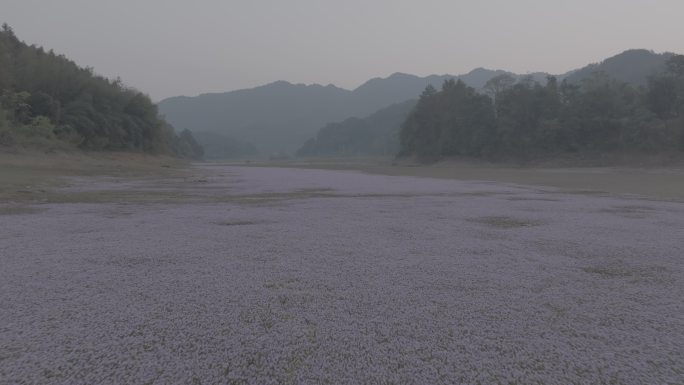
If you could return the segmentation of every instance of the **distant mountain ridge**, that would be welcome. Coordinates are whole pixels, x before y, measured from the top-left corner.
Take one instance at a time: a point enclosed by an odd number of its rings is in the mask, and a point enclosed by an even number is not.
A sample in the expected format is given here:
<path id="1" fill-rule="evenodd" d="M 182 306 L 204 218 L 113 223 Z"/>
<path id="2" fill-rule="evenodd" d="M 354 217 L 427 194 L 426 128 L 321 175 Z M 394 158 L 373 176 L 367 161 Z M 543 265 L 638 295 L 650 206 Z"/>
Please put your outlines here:
<path id="1" fill-rule="evenodd" d="M 221 93 L 208 93 L 193 97 L 182 96 L 165 99 L 159 103 L 160 113 L 178 129 L 186 128 L 200 132 L 215 132 L 228 135 L 239 140 L 254 143 L 262 155 L 277 153 L 293 153 L 323 125 L 353 117 L 365 117 L 385 107 L 416 98 L 429 84 L 438 87 L 447 79 L 457 78 L 476 88 L 481 88 L 491 77 L 508 72 L 500 70 L 489 70 L 480 68 L 463 75 L 433 75 L 426 77 L 397 73 L 385 78 L 373 78 L 352 91 L 333 86 L 293 84 L 285 81 L 279 81 L 253 88 Z"/>
<path id="2" fill-rule="evenodd" d="M 320 129 L 315 137 L 308 140 L 297 152 L 297 156 L 309 157 L 332 156 L 356 156 L 377 155 L 390 156 L 396 154 L 399 150 L 399 128 L 416 104 L 417 100 L 410 100 L 405 102 L 395 104 L 377 111 L 369 116 L 362 118 L 352 117 L 338 123 L 330 123 Z"/>
<path id="3" fill-rule="evenodd" d="M 473 88 L 481 89 L 489 79 L 502 74 L 509 74 L 517 78 L 529 76 L 538 81 L 543 81 L 548 74 L 542 72 L 529 74 L 516 74 L 502 70 L 493 70 L 478 68 L 462 75 L 432 75 L 424 77 L 401 73 L 395 73 L 385 78 L 372 78 L 352 91 L 334 86 L 293 84 L 285 81 L 279 81 L 258 87 L 222 93 L 203 94 L 195 97 L 174 97 L 163 100 L 159 103 L 160 112 L 178 129 L 221 133 L 256 145 L 261 154 L 293 153 L 308 139 L 314 136 L 318 129 L 331 122 L 339 122 L 351 117 L 366 117 L 382 108 L 416 98 L 429 85 L 439 87 L 447 79 L 460 79 Z M 578 82 L 597 71 L 602 71 L 621 80 L 643 85 L 650 74 L 657 72 L 671 54 L 659 54 L 646 50 L 629 50 L 601 62 L 556 76 L 559 80 Z"/>
<path id="4" fill-rule="evenodd" d="M 646 85 L 649 76 L 653 75 L 663 70 L 667 60 L 673 56 L 673 53 L 668 52 L 659 54 L 645 49 L 632 49 L 615 56 L 609 58 L 599 63 L 591 64 L 580 69 L 565 74 L 563 78 L 571 82 L 578 82 L 590 76 L 596 72 L 602 72 L 617 80 L 637 85 Z"/>
<path id="5" fill-rule="evenodd" d="M 254 143 L 263 155 L 278 152 L 291 152 L 313 134 L 317 128 L 329 121 L 340 120 L 352 115 L 357 109 L 349 107 L 349 91 L 332 86 L 328 87 L 317 85 L 297 85 L 280 81 L 251 89 L 241 90 L 219 94 L 205 94 L 195 97 L 180 97 L 170 98 L 160 102 L 160 111 L 177 128 L 187 127 L 193 130 L 226 134 L 239 140 Z"/>

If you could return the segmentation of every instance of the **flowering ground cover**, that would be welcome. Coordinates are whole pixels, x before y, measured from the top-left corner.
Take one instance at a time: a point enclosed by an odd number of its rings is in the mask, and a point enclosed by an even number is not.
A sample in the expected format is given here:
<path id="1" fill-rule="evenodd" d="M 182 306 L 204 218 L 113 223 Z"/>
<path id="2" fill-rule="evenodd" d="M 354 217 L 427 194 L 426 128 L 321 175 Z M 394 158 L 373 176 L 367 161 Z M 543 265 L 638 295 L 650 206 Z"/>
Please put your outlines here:
<path id="1" fill-rule="evenodd" d="M 510 184 L 362 174 L 358 172 L 205 165 L 191 175 L 153 179 L 75 177 L 69 186 L 45 194 L 43 203 L 0 204 L 0 384 L 163 384 L 167 383 L 198 384 L 573 384 L 683 384 L 684 380 L 684 204 L 629 196 L 583 193 Z"/>

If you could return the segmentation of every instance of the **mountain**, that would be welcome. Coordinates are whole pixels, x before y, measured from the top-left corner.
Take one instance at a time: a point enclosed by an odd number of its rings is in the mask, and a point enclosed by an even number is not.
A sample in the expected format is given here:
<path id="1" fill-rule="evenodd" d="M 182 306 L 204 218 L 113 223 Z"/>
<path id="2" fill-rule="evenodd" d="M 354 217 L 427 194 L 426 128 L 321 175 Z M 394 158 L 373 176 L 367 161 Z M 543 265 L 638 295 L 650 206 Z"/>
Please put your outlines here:
<path id="1" fill-rule="evenodd" d="M 415 99 L 418 94 L 429 84 L 436 86 L 441 84 L 445 80 L 453 77 L 453 75 L 433 75 L 425 77 L 420 77 L 413 75 L 401 73 L 395 73 L 386 78 L 375 78 L 368 81 L 352 91 L 353 97 L 360 102 L 361 106 L 367 106 L 367 111 L 360 112 L 356 116 L 365 116 L 392 103 L 402 102 L 411 99 Z"/>
<path id="2" fill-rule="evenodd" d="M 548 74 L 542 72 L 521 75 L 501 70 L 478 68 L 464 75 L 432 75 L 424 77 L 401 73 L 395 73 L 386 78 L 376 78 L 369 80 L 354 90 L 348 90 L 332 86 L 292 84 L 283 80 L 260 87 L 223 93 L 205 94 L 194 97 L 173 97 L 159 102 L 160 111 L 175 127 L 201 131 L 222 133 L 243 141 L 254 143 L 263 155 L 278 153 L 293 153 L 308 139 L 314 137 L 320 128 L 331 122 L 340 122 L 351 117 L 363 117 L 388 106 L 414 99 L 429 85 L 439 88 L 444 81 L 451 78 L 463 80 L 465 84 L 479 90 L 493 77 L 502 74 L 509 74 L 517 78 L 528 77 L 543 83 Z M 556 76 L 559 81 L 566 78 L 570 81 L 577 82 L 592 75 L 596 71 L 602 71 L 621 80 L 642 85 L 648 76 L 658 70 L 671 54 L 658 54 L 645 50 L 631 50 L 596 64 Z"/>
<path id="3" fill-rule="evenodd" d="M 216 132 L 256 144 L 260 153 L 290 152 L 311 136 L 316 129 L 328 121 L 344 119 L 354 114 L 355 110 L 349 107 L 349 91 L 332 86 L 292 84 L 280 81 L 256 88 L 216 94 L 205 94 L 195 97 L 176 97 L 164 100 L 159 103 L 160 111 L 176 128 L 188 128 L 196 132 Z"/>
<path id="4" fill-rule="evenodd" d="M 352 91 L 330 85 L 326 86 L 296 84 L 280 81 L 254 88 L 222 93 L 203 94 L 195 97 L 180 96 L 162 100 L 159 104 L 160 113 L 177 128 L 191 130 L 195 132 L 213 132 L 225 134 L 240 140 L 254 143 L 261 154 L 292 153 L 296 150 L 321 127 L 330 122 L 341 121 L 347 118 L 367 116 L 379 109 L 415 98 L 429 85 L 438 87 L 448 78 L 462 78 L 467 84 L 480 88 L 488 79 L 504 72 L 478 69 L 462 76 L 436 75 L 425 77 L 396 73 L 386 78 L 373 78 Z"/>
<path id="5" fill-rule="evenodd" d="M 636 85 L 646 85 L 648 77 L 663 71 L 665 67 L 665 62 L 674 55 L 671 53 L 664 53 L 658 54 L 645 49 L 632 49 L 609 58 L 599 63 L 591 64 L 578 70 L 569 72 L 564 78 L 571 82 L 577 82 L 589 77 L 596 72 L 602 72 L 615 79 L 624 82 Z"/>
<path id="6" fill-rule="evenodd" d="M 399 149 L 398 131 L 402 123 L 416 104 L 416 100 L 410 100 L 402 103 L 398 103 L 382 109 L 364 118 L 349 118 L 339 123 L 329 123 L 317 133 L 316 137 L 309 140 L 297 151 L 297 156 L 338 156 L 361 155 L 392 155 L 397 153 Z"/>

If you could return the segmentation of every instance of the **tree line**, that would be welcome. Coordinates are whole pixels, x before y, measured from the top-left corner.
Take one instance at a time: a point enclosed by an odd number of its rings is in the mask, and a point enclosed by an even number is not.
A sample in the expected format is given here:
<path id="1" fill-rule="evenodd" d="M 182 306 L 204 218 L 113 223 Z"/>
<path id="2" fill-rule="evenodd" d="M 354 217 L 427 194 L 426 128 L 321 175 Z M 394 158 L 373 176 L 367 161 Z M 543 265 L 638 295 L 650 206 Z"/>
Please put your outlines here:
<path id="1" fill-rule="evenodd" d="M 96 75 L 91 68 L 82 68 L 62 55 L 57 55 L 51 50 L 46 52 L 42 47 L 30 46 L 19 40 L 8 25 L 4 24 L 0 33 L 0 146 L 43 144 L 57 143 L 67 146 L 75 146 L 90 150 L 114 150 L 137 151 L 191 158 L 202 157 L 202 149 L 187 130 L 177 134 L 173 128 L 158 115 L 157 106 L 144 94 L 123 84 L 120 79 L 112 80 Z"/>
<path id="2" fill-rule="evenodd" d="M 446 80 L 440 91 L 429 85 L 422 94 L 416 106 L 402 125 L 400 133 L 400 156 L 415 156 L 425 159 L 436 159 L 447 156 L 465 156 L 494 159 L 499 158 L 527 158 L 566 153 L 645 152 L 684 151 L 684 55 L 672 55 L 662 73 L 650 77 L 646 86 L 636 86 L 616 80 L 599 71 L 578 83 L 558 82 L 555 77 L 549 76 L 545 85 L 526 77 L 519 81 L 509 75 L 501 75 L 491 79 L 480 93 L 460 81 Z"/>

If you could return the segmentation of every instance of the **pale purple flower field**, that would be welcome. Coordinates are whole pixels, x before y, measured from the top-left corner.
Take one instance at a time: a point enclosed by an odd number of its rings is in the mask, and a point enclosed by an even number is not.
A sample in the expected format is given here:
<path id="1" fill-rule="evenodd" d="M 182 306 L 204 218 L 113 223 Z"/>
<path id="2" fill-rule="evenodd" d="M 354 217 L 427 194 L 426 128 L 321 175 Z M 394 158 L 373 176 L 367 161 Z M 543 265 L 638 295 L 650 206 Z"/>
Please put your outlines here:
<path id="1" fill-rule="evenodd" d="M 176 194 L 180 197 L 152 202 L 60 203 L 37 205 L 48 210 L 0 216 L 0 384 L 602 384 L 684 384 L 684 204 L 625 197 L 565 193 L 555 190 L 493 183 L 365 175 L 357 172 L 221 166 L 204 166 L 201 180 L 150 180 L 80 179 L 62 193 L 132 191 L 141 194 Z"/>

